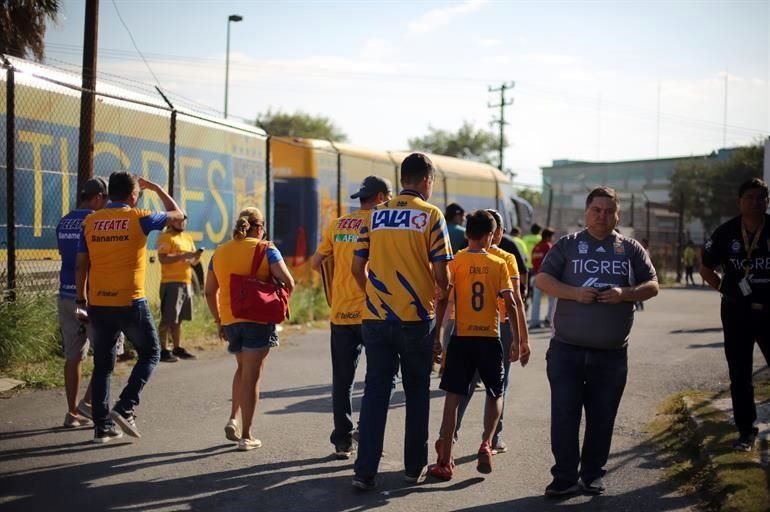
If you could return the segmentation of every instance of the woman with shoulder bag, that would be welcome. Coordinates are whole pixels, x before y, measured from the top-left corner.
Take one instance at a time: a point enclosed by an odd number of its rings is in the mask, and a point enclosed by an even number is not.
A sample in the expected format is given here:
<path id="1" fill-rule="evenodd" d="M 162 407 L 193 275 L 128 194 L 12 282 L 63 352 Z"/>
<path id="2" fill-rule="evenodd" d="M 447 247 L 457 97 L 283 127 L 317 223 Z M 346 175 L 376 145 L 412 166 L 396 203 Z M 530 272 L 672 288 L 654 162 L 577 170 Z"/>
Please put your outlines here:
<path id="1" fill-rule="evenodd" d="M 227 439 L 238 442 L 238 450 L 245 451 L 260 447 L 262 442 L 251 435 L 251 426 L 259 394 L 259 383 L 270 348 L 278 346 L 276 323 L 282 321 L 285 316 L 289 296 L 294 287 L 294 281 L 279 251 L 271 242 L 262 240 L 265 234 L 264 217 L 258 208 L 250 207 L 240 212 L 233 231 L 233 239 L 219 246 L 215 251 L 210 262 L 205 287 L 208 306 L 218 326 L 219 336 L 228 342 L 228 351 L 236 356 L 237 365 L 232 384 L 232 406 L 230 418 L 225 428 Z M 237 413 L 241 411 L 242 428 L 238 426 Z"/>

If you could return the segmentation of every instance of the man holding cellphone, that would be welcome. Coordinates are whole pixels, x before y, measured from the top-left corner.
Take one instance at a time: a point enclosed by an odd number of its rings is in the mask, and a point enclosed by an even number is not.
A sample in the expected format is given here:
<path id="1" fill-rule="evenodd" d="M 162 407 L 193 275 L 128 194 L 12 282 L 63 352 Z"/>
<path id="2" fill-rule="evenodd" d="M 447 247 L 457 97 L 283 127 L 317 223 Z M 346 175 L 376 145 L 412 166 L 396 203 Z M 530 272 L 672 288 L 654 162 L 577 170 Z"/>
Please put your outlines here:
<path id="1" fill-rule="evenodd" d="M 609 454 L 614 423 L 627 378 L 627 347 L 633 320 L 635 302 L 649 299 L 658 294 L 658 284 L 655 270 L 646 251 L 638 242 L 615 231 L 619 218 L 619 201 L 616 192 L 608 187 L 597 187 L 589 193 L 586 202 L 584 230 L 564 236 L 548 252 L 537 276 L 536 286 L 549 295 L 557 298 L 553 321 L 553 334 L 546 356 L 548 377 L 551 390 L 551 447 L 555 462 L 551 469 L 553 480 L 544 491 L 547 497 L 564 497 L 581 491 L 590 494 L 602 494 L 605 489 L 602 479 Z M 583 408 L 586 415 L 585 438 L 580 451 L 579 432 Z"/>
<path id="2" fill-rule="evenodd" d="M 161 264 L 161 283 L 160 288 L 161 318 L 159 333 L 161 351 L 160 362 L 176 362 L 180 359 L 195 359 L 196 357 L 181 346 L 181 322 L 192 320 L 192 278 L 193 266 L 198 265 L 203 249 L 196 249 L 192 238 L 186 231 L 187 219 L 170 222 L 158 238 L 157 243 L 158 257 Z M 174 350 L 169 351 L 166 344 L 170 333 Z"/>

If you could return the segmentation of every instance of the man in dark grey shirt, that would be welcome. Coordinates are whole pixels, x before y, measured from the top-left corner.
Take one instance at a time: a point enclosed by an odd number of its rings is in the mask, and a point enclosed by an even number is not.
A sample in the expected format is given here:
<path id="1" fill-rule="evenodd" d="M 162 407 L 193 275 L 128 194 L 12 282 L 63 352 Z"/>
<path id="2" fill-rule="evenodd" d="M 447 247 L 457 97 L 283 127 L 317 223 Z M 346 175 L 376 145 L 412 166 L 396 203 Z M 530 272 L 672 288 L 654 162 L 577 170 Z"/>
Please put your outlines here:
<path id="1" fill-rule="evenodd" d="M 553 480 L 544 493 L 551 497 L 564 496 L 583 491 L 590 494 L 602 494 L 605 488 L 602 479 L 609 453 L 614 422 L 627 378 L 627 346 L 636 302 L 654 297 L 659 292 L 656 273 L 646 252 L 639 243 L 616 232 L 620 206 L 616 191 L 607 187 L 598 187 L 591 191 L 586 199 L 585 220 L 586 229 L 561 238 L 548 253 L 540 268 L 536 285 L 547 294 L 557 298 L 553 321 L 553 335 L 547 354 L 547 373 L 551 389 L 551 448 L 556 462 L 552 468 Z M 579 430 L 583 408 L 586 414 L 585 435 L 581 454 L 579 439 Z"/>

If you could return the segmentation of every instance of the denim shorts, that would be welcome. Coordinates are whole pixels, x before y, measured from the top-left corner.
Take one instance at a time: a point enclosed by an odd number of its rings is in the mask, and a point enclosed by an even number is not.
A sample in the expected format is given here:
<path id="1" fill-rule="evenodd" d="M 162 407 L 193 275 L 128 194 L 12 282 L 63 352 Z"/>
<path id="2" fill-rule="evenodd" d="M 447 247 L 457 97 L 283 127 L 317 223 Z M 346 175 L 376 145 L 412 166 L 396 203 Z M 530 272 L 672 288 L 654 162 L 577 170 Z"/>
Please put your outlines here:
<path id="1" fill-rule="evenodd" d="M 240 322 L 224 326 L 224 330 L 228 341 L 228 352 L 234 354 L 244 351 L 256 351 L 268 349 L 279 345 L 278 338 L 274 324 L 264 324 L 253 322 Z"/>

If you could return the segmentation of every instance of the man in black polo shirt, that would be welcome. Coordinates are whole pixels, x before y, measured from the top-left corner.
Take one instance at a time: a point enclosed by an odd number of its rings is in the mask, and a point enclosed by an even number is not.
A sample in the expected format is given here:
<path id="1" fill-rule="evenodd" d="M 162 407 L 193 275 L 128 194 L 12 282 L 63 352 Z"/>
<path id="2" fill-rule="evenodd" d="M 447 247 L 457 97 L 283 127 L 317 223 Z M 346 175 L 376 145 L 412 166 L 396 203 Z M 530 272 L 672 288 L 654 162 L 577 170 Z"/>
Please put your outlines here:
<path id="1" fill-rule="evenodd" d="M 757 419 L 752 379 L 754 341 L 758 344 L 766 360 L 770 363 L 770 216 L 766 213 L 768 208 L 768 186 L 762 179 L 754 178 L 742 184 L 738 192 L 738 204 L 740 215 L 719 226 L 704 246 L 700 274 L 707 283 L 722 294 L 721 313 L 724 335 L 724 346 L 731 383 L 731 395 L 735 421 L 739 434 L 739 440 L 733 445 L 736 450 L 749 451 L 753 449 L 758 432 L 753 422 Z M 717 268 L 722 274 L 717 274 Z"/>

